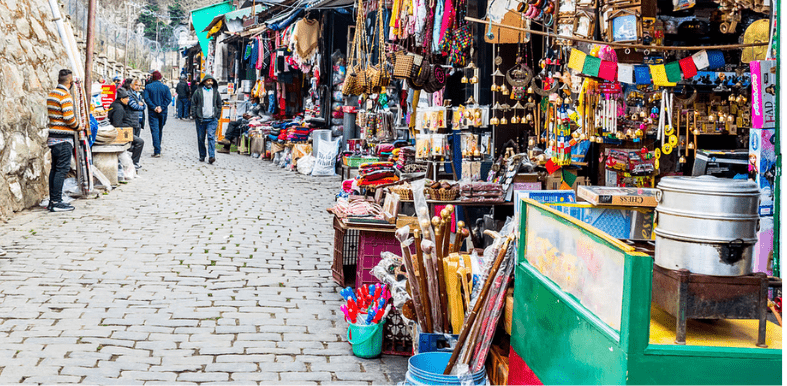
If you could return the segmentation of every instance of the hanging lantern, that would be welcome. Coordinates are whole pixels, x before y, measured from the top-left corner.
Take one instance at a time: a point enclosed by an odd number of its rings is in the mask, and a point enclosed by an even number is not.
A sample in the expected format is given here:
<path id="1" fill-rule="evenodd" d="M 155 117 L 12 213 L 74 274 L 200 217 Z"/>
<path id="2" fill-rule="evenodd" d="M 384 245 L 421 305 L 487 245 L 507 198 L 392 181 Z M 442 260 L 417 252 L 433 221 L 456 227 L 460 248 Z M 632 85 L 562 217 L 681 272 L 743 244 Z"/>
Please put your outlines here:
<path id="1" fill-rule="evenodd" d="M 693 142 L 689 142 L 687 146 L 687 147 L 689 150 L 693 150 L 695 147 L 694 143 Z"/>
<path id="2" fill-rule="evenodd" d="M 500 120 L 500 125 L 507 125 L 508 123 L 508 121 L 506 117 L 504 115 Z"/>
<path id="3" fill-rule="evenodd" d="M 518 124 L 520 122 L 520 118 L 516 115 L 514 115 L 511 120 L 511 123 L 514 124 Z"/>
<path id="4" fill-rule="evenodd" d="M 534 92 L 532 87 L 528 87 L 527 89 L 527 93 L 529 94 L 533 94 Z M 529 98 L 529 101 L 532 102 L 532 98 Z"/>
<path id="5" fill-rule="evenodd" d="M 681 156 L 679 159 L 679 163 L 684 164 L 688 161 L 686 159 L 685 156 Z"/>
<path id="6" fill-rule="evenodd" d="M 471 84 L 475 84 L 478 83 L 478 78 L 475 74 L 469 81 Z"/>
<path id="7" fill-rule="evenodd" d="M 499 121 L 497 117 L 492 117 L 490 120 L 490 124 L 493 125 L 498 125 L 499 123 Z"/>
<path id="8" fill-rule="evenodd" d="M 497 92 L 498 90 L 498 89 L 497 85 L 493 83 L 490 88 L 492 92 Z"/>
<path id="9" fill-rule="evenodd" d="M 461 83 L 466 84 L 468 83 L 468 79 L 466 75 L 462 75 L 464 76 L 461 79 Z"/>

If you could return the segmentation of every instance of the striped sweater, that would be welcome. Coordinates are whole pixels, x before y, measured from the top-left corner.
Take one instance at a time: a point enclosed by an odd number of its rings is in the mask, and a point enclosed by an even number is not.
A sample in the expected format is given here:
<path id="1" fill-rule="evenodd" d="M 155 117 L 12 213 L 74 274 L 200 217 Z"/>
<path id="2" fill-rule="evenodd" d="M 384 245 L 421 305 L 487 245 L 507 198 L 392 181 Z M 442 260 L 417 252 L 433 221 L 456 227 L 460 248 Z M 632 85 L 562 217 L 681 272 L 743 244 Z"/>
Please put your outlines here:
<path id="1" fill-rule="evenodd" d="M 73 100 L 67 88 L 63 85 L 59 84 L 56 89 L 52 90 L 48 95 L 47 100 L 47 104 L 49 123 L 49 128 L 54 129 L 75 131 L 78 127 L 78 121 L 74 111 L 74 107 Z"/>

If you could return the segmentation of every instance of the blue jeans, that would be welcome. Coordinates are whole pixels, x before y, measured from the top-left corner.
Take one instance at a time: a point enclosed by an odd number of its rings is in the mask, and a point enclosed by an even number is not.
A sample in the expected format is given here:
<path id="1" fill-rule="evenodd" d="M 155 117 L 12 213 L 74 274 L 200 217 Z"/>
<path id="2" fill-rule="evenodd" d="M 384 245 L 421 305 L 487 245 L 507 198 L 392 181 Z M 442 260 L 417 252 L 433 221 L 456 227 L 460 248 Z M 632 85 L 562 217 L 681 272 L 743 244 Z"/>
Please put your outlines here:
<path id="1" fill-rule="evenodd" d="M 177 101 L 177 110 L 178 118 L 182 119 L 186 119 L 188 118 L 190 114 L 189 115 L 190 102 L 188 98 L 178 98 Z"/>
<path id="2" fill-rule="evenodd" d="M 196 120 L 196 124 L 198 139 L 198 150 L 200 159 L 204 159 L 206 156 L 205 140 L 207 135 L 207 153 L 210 158 L 215 158 L 216 129 L 218 125 L 218 121 L 215 117 L 210 119 L 200 120 Z"/>
<path id="3" fill-rule="evenodd" d="M 153 142 L 154 154 L 161 154 L 161 144 L 163 128 L 166 122 L 166 118 L 167 110 L 163 110 L 162 113 L 156 113 L 155 111 L 149 110 L 148 113 L 148 119 L 151 132 Z"/>

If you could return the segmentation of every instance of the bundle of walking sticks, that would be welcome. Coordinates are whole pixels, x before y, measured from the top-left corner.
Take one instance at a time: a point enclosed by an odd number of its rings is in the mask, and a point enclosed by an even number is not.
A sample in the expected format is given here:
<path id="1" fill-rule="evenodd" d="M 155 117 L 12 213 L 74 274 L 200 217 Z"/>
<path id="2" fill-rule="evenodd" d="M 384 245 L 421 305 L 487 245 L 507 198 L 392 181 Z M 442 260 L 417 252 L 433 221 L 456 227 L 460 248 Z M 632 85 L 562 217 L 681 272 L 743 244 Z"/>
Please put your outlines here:
<path id="1" fill-rule="evenodd" d="M 414 239 L 410 237 L 410 226 L 397 229 L 396 236 L 402 247 L 402 256 L 408 279 L 408 292 L 412 300 L 416 322 L 422 333 L 445 333 L 460 334 L 446 372 L 448 375 L 457 363 L 467 364 L 473 369 L 484 363 L 489 346 L 483 342 L 490 341 L 500 314 L 506 288 L 511 278 L 513 254 L 508 252 L 514 235 L 503 236 L 493 231 L 484 232 L 497 240 L 487 251 L 490 257 L 479 272 L 472 272 L 471 255 L 459 252 L 464 240 L 469 236 L 469 231 L 461 221 L 457 222 L 456 232 L 451 243 L 451 218 L 454 208 L 450 204 L 436 216 L 419 224 L 420 228 L 413 231 Z M 415 255 L 413 256 L 409 246 L 415 241 Z M 477 287 L 474 292 L 473 277 L 477 278 Z"/>
<path id="2" fill-rule="evenodd" d="M 408 225 L 397 231 L 396 236 L 402 246 L 403 258 L 408 278 L 409 292 L 413 301 L 418 326 L 422 332 L 458 333 L 464 317 L 472 289 L 472 275 L 469 255 L 459 253 L 465 238 L 469 237 L 469 231 L 462 221 L 457 222 L 456 233 L 452 244 L 451 239 L 451 215 L 454 211 L 453 205 L 448 205 L 438 215 L 433 217 L 430 223 L 419 229 L 414 230 L 415 256 L 412 256 L 409 246 L 414 240 L 409 238 L 410 230 Z"/>

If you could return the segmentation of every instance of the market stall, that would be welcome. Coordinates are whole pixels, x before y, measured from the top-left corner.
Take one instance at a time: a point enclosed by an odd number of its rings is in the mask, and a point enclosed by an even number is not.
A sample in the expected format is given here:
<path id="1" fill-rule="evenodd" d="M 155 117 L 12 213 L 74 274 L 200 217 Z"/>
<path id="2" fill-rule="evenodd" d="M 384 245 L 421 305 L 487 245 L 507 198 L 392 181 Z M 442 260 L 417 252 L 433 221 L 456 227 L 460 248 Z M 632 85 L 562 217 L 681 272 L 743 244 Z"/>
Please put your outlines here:
<path id="1" fill-rule="evenodd" d="M 732 319 L 709 322 L 691 321 L 685 328 L 686 340 L 680 343 L 676 331 L 676 317 L 658 304 L 668 287 L 678 288 L 681 281 L 664 283 L 663 270 L 653 264 L 653 252 L 619 241 L 582 222 L 532 200 L 524 199 L 521 204 L 520 249 L 517 263 L 509 383 L 515 384 L 781 384 L 782 330 L 778 324 L 768 322 L 764 338 L 760 342 L 759 333 L 762 325 L 755 316 L 765 316 L 753 311 L 754 320 Z M 765 311 L 762 301 L 768 291 L 755 284 L 754 298 L 746 296 L 744 306 Z M 726 294 L 726 302 L 734 301 L 739 294 L 716 287 L 708 287 L 711 293 Z M 720 312 L 712 318 L 725 317 Z"/>

